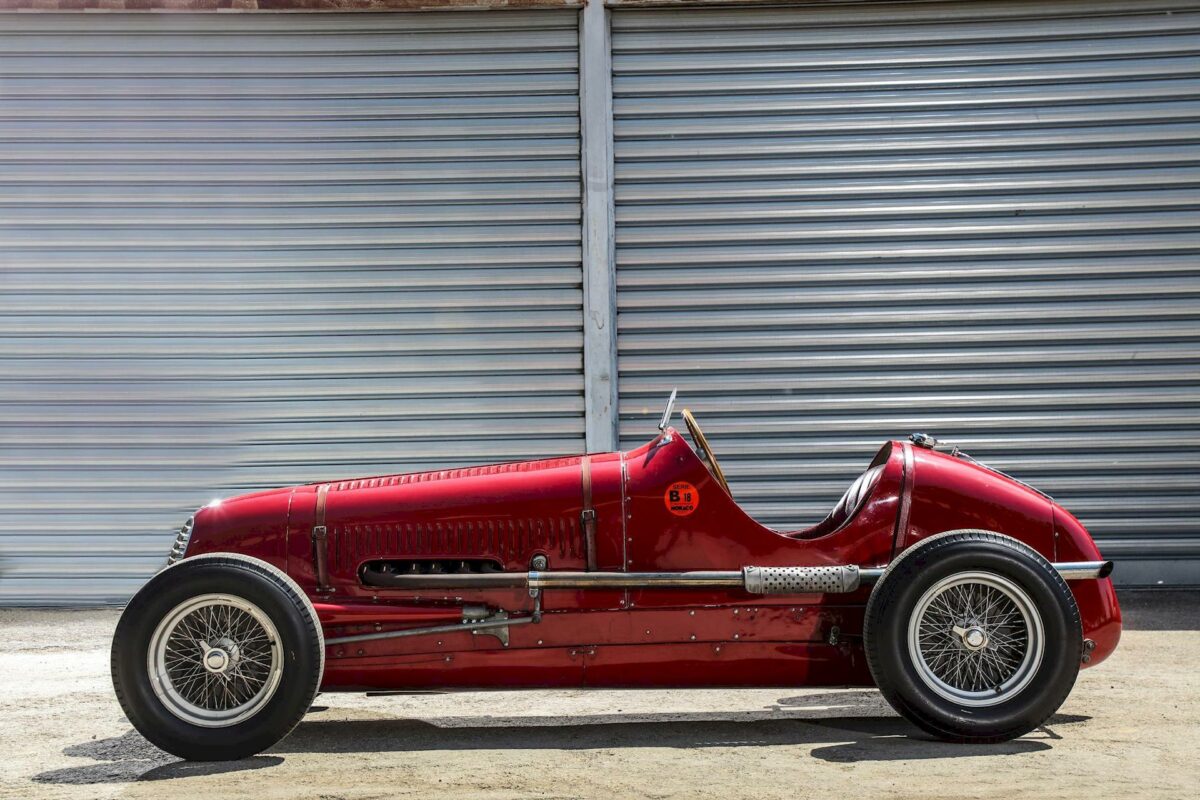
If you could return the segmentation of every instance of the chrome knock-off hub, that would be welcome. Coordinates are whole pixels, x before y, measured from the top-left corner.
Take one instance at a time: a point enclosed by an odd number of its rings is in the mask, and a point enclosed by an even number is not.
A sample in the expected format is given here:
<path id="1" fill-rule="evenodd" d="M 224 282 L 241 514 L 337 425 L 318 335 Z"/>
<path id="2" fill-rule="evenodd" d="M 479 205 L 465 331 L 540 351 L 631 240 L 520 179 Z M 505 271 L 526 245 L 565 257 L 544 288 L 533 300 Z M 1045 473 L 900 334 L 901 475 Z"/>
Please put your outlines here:
<path id="1" fill-rule="evenodd" d="M 228 655 L 223 651 L 219 649 L 210 649 L 205 653 L 204 660 L 204 664 L 207 670 L 212 673 L 221 673 L 228 667 Z"/>
<path id="2" fill-rule="evenodd" d="M 932 691 L 947 700 L 963 706 L 984 707 L 1004 702 L 1027 687 L 1039 668 L 1044 652 L 1044 629 L 1036 605 L 1022 586 L 1006 576 L 984 571 L 965 571 L 945 577 L 930 587 L 917 602 L 909 622 L 908 650 L 918 676 Z"/>
<path id="3" fill-rule="evenodd" d="M 963 645 L 969 650 L 973 652 L 981 650 L 988 646 L 989 639 L 988 635 L 981 627 L 975 626 L 967 628 L 957 626 L 953 626 L 952 631 L 959 635 Z"/>
<path id="4" fill-rule="evenodd" d="M 204 641 L 200 641 L 199 644 L 203 652 L 202 663 L 206 671 L 215 674 L 224 674 L 236 667 L 238 659 L 238 649 L 236 643 L 223 639 L 211 645 Z"/>
<path id="5" fill-rule="evenodd" d="M 152 634 L 147 656 L 147 667 L 156 696 L 167 710 L 187 723 L 203 727 L 223 727 L 239 723 L 263 709 L 271 699 L 283 678 L 283 649 L 278 629 L 262 609 L 243 598 L 222 594 L 203 594 L 186 600 L 163 617 Z"/>

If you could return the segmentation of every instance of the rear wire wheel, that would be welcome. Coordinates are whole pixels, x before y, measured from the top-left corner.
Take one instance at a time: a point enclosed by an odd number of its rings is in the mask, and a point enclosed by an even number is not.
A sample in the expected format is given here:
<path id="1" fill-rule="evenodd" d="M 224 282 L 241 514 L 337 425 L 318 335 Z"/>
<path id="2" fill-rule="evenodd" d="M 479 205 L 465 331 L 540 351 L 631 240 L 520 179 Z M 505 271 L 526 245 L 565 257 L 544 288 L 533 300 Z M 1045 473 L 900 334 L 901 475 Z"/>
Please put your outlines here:
<path id="1" fill-rule="evenodd" d="M 878 582 L 868 603 L 864 631 L 868 665 L 884 696 L 899 713 L 924 730 L 946 740 L 990 743 L 1018 737 L 1037 727 L 1059 708 L 1075 682 L 1082 654 L 1082 634 L 1077 605 L 1064 580 L 1047 560 L 1019 541 L 993 532 L 969 530 L 941 534 L 920 542 L 896 559 Z"/>

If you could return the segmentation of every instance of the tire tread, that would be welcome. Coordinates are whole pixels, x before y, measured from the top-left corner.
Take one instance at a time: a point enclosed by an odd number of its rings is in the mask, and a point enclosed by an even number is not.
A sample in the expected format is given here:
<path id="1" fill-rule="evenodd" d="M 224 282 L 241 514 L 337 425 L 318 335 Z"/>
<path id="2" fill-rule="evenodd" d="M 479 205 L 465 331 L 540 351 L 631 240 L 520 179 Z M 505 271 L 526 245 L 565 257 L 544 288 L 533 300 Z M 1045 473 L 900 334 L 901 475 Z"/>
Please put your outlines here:
<path id="1" fill-rule="evenodd" d="M 886 645 L 876 631 L 884 611 L 892 602 L 901 585 L 897 580 L 891 580 L 916 554 L 934 558 L 944 549 L 966 543 L 987 543 L 1002 546 L 1027 559 L 1057 591 L 1072 599 L 1069 605 L 1070 615 L 1066 622 L 1068 630 L 1081 631 L 1079 610 L 1066 582 L 1050 562 L 1034 549 L 1010 536 L 982 529 L 962 529 L 933 535 L 904 550 L 884 571 L 871 594 L 865 610 L 864 625 L 864 648 L 870 672 L 885 698 L 900 714 L 926 731 L 944 740 L 967 743 L 995 743 L 1015 738 L 1007 734 L 988 735 L 966 734 L 941 726 L 921 709 L 915 707 L 892 686 L 884 668 L 881 648 Z M 1045 714 L 1027 729 L 1032 730 L 1045 723 L 1065 701 L 1073 686 L 1073 680 L 1060 691 L 1048 696 L 1044 701 Z"/>
<path id="2" fill-rule="evenodd" d="M 325 646 L 322 628 L 312 602 L 295 581 L 280 569 L 262 560 L 241 554 L 223 552 L 198 555 L 185 558 L 159 571 L 127 605 L 118 623 L 113 637 L 110 658 L 114 691 L 121 708 L 132 722 L 141 717 L 136 707 L 136 701 L 125 692 L 118 677 L 127 637 L 134 635 L 137 626 L 126 623 L 126 617 L 146 592 L 154 592 L 165 576 L 177 572 L 189 572 L 212 566 L 248 572 L 267 579 L 294 610 L 297 619 L 301 621 L 309 640 L 316 645 L 317 665 L 302 693 L 308 701 L 297 705 L 293 714 L 280 725 L 281 732 L 275 742 L 289 735 L 303 718 L 317 693 L 323 677 L 325 662 Z M 206 760 L 197 748 L 196 753 L 175 752 L 183 757 L 198 760 Z M 235 753 L 232 758 L 241 758 L 254 753 Z"/>

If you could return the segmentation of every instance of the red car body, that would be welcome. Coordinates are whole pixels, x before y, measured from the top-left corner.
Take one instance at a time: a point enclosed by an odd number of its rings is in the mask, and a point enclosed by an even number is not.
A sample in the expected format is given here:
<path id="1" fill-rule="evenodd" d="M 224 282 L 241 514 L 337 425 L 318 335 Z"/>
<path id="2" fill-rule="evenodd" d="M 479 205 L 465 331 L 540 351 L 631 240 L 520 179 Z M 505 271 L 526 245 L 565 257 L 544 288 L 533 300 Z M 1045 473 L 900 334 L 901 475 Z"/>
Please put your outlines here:
<path id="1" fill-rule="evenodd" d="M 595 514 L 592 568 L 608 572 L 663 572 L 742 569 L 743 565 L 884 567 L 904 548 L 939 532 L 978 528 L 1013 536 L 1053 562 L 1096 561 L 1101 555 L 1083 525 L 1042 493 L 963 457 L 896 440 L 883 446 L 870 465 L 883 468 L 869 493 L 848 519 L 830 518 L 807 530 L 783 532 L 763 527 L 742 510 L 677 431 L 671 428 L 633 451 L 329 482 L 247 495 L 204 508 L 196 515 L 185 555 L 230 551 L 257 557 L 284 570 L 311 596 L 327 639 L 379 631 L 461 622 L 463 604 L 485 605 L 518 616 L 532 613 L 534 600 L 526 588 L 418 589 L 365 585 L 363 566 L 381 560 L 482 559 L 521 573 L 541 554 L 549 570 L 587 571 L 589 545 L 583 520 L 586 464 Z M 328 646 L 323 690 L 443 688 L 874 685 L 863 652 L 863 620 L 869 585 L 851 593 L 765 596 L 733 588 L 544 589 L 540 623 L 512 627 L 508 640 L 463 630 Z M 1085 637 L 1095 644 L 1084 666 L 1095 666 L 1111 653 L 1119 640 L 1122 620 L 1110 578 L 1071 582 Z M 312 529 L 324 516 L 327 586 L 319 586 Z"/>

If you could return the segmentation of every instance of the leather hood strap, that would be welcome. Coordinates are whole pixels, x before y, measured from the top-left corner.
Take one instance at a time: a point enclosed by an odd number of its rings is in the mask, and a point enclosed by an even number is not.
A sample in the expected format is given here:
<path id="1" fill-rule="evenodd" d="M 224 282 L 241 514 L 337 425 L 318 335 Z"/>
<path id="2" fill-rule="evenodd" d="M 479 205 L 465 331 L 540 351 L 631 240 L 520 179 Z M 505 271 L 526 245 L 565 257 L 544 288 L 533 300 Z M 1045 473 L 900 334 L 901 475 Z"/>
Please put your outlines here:
<path id="1" fill-rule="evenodd" d="M 317 489 L 312 536 L 316 582 L 316 592 L 321 593 L 329 593 L 333 590 L 329 582 L 327 528 L 325 523 L 327 494 L 329 489 L 329 484 L 322 484 Z"/>
<path id="2" fill-rule="evenodd" d="M 588 571 L 597 571 L 596 542 L 596 514 L 593 504 L 593 493 L 591 459 L 589 455 L 583 455 L 581 462 L 583 506 L 581 517 L 585 541 L 586 557 L 586 567 Z"/>

